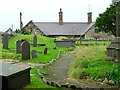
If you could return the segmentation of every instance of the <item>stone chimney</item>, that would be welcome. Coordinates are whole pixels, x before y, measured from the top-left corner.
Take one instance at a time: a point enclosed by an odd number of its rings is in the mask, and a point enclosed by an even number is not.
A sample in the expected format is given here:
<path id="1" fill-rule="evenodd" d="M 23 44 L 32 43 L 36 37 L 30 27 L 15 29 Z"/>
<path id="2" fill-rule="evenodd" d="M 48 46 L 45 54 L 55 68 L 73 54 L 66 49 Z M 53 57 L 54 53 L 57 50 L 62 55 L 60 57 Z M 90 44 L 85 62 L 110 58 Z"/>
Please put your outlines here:
<path id="1" fill-rule="evenodd" d="M 63 13 L 61 8 L 60 7 L 59 18 L 59 24 L 62 25 L 63 25 Z"/>
<path id="2" fill-rule="evenodd" d="M 22 13 L 20 11 L 20 31 L 21 31 L 23 27 L 22 18 Z"/>
<path id="3" fill-rule="evenodd" d="M 87 15 L 88 13 L 88 23 L 92 23 L 92 12 L 88 12 Z"/>

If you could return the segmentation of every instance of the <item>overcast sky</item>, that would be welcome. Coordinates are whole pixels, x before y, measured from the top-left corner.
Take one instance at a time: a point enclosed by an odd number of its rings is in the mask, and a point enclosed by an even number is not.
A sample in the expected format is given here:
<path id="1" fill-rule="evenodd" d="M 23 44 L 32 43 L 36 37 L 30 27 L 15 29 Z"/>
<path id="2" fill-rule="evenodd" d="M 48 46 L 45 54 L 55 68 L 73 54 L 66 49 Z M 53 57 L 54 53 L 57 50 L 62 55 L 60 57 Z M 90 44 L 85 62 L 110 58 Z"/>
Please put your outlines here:
<path id="1" fill-rule="evenodd" d="M 19 12 L 22 12 L 23 26 L 29 22 L 31 20 L 35 21 L 36 22 L 58 22 L 58 13 L 60 8 L 62 8 L 63 14 L 63 21 L 66 22 L 87 22 L 87 14 L 90 10 L 92 13 L 93 17 L 93 21 L 95 21 L 99 14 L 105 11 L 107 7 L 109 7 L 112 2 L 112 0 L 0 0 L 0 31 L 5 31 L 10 27 L 13 25 L 13 29 L 19 28 Z"/>

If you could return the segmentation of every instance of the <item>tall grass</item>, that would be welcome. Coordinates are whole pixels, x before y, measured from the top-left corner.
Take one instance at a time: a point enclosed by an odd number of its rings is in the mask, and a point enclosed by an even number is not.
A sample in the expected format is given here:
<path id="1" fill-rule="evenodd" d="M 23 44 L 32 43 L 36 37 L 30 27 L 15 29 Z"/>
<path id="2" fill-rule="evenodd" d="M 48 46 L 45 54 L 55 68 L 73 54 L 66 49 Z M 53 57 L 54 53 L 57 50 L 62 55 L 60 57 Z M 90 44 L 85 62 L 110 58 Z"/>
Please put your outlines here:
<path id="1" fill-rule="evenodd" d="M 106 45 L 102 44 L 98 45 L 97 45 L 86 47 L 87 46 L 81 47 L 77 47 L 73 53 L 75 55 L 76 59 L 76 60 L 72 62 L 72 66 L 69 71 L 69 73 L 70 77 L 74 78 L 80 80 L 78 79 L 83 79 L 89 77 L 89 78 L 92 77 L 94 79 L 99 79 L 104 80 L 106 77 L 108 80 L 112 80 L 117 84 L 120 79 L 120 74 L 118 68 L 118 64 L 116 64 L 112 62 L 107 62 L 105 61 L 106 57 L 106 49 L 107 43 Z"/>

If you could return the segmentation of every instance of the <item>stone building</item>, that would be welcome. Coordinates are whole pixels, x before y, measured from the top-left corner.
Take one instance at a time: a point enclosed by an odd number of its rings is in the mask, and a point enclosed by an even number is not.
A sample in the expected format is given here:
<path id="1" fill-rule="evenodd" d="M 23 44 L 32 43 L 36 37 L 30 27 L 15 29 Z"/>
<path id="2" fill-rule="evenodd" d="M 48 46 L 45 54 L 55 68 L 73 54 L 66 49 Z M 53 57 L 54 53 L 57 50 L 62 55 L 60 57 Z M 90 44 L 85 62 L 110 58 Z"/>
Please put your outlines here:
<path id="1" fill-rule="evenodd" d="M 88 22 L 64 22 L 63 19 L 63 14 L 62 9 L 60 9 L 59 16 L 59 22 L 33 22 L 32 20 L 26 24 L 23 28 L 23 30 L 27 32 L 28 33 L 34 34 L 38 34 L 51 37 L 56 37 L 60 36 L 73 37 L 71 38 L 77 37 L 81 37 L 85 39 L 89 39 L 94 38 L 95 33 L 94 22 L 92 22 L 92 12 L 88 12 L 87 14 L 88 16 Z M 105 34 L 103 38 L 108 38 L 108 35 Z M 104 35 L 102 34 L 104 33 L 100 34 L 100 35 Z M 102 39 L 102 36 L 101 37 Z"/>

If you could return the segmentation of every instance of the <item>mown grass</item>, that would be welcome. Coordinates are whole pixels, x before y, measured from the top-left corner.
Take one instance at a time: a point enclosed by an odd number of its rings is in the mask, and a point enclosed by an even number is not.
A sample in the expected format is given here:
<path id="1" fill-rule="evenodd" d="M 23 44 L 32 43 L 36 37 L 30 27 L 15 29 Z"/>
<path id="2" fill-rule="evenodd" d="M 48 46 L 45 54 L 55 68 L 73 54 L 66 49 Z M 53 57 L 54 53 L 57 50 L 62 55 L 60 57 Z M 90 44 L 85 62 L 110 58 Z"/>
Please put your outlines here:
<path id="1" fill-rule="evenodd" d="M 11 37 L 9 41 L 9 49 L 3 49 L 1 50 L 2 54 L 2 59 L 13 58 L 11 59 L 17 60 L 21 60 L 21 54 L 16 54 L 16 42 L 17 40 L 26 39 L 30 44 L 30 51 L 35 50 L 38 52 L 38 58 L 34 59 L 30 59 L 26 61 L 28 62 L 29 60 L 29 62 L 46 63 L 53 58 L 55 58 L 57 55 L 59 51 L 66 51 L 69 49 L 65 48 L 61 48 L 57 47 L 56 46 L 55 44 L 53 39 L 55 38 L 50 38 L 38 35 L 37 38 L 38 44 L 45 44 L 46 46 L 39 46 L 35 47 L 31 44 L 33 44 L 33 39 L 34 35 L 17 35 L 12 37 Z M 43 54 L 44 50 L 45 47 L 49 48 L 48 49 L 48 54 L 46 55 Z M 3 45 L 1 44 L 0 44 L 1 47 Z M 57 48 L 55 49 L 54 49 L 55 47 Z"/>
<path id="2" fill-rule="evenodd" d="M 42 88 L 40 89 L 45 88 L 56 88 L 51 86 L 50 86 L 46 84 L 41 80 L 43 79 L 40 79 L 38 73 L 37 74 L 37 69 L 39 69 L 39 66 L 38 66 L 34 68 L 30 71 L 31 75 L 31 81 L 30 85 L 28 85 L 25 87 L 23 88 Z"/>
<path id="3" fill-rule="evenodd" d="M 102 44 L 90 46 L 86 47 L 87 46 L 81 47 L 77 47 L 73 53 L 74 55 L 75 53 L 76 59 L 72 64 L 72 67 L 70 68 L 69 73 L 70 77 L 74 78 L 78 80 L 87 78 L 87 77 L 95 79 L 101 79 L 103 81 L 106 77 L 109 80 L 113 80 L 117 85 L 118 83 L 118 82 L 120 79 L 120 73 L 118 69 L 118 67 L 119 65 L 115 63 L 111 62 L 109 62 L 105 61 L 106 57 L 106 47 L 107 47 L 109 43 L 107 44 Z"/>
<path id="4" fill-rule="evenodd" d="M 1 58 L 1 59 L 6 61 L 7 58 L 9 62 L 9 59 L 13 59 L 10 61 L 14 61 L 19 60 L 22 62 L 26 62 L 39 63 L 44 63 L 44 64 L 48 62 L 53 58 L 56 58 L 57 54 L 58 56 L 59 51 L 68 51 L 68 48 L 57 47 L 56 46 L 54 42 L 54 38 L 50 38 L 38 35 L 37 34 L 37 38 L 38 44 L 44 44 L 47 46 L 39 46 L 35 47 L 31 44 L 33 44 L 33 39 L 34 35 L 20 35 L 22 34 L 14 36 L 9 39 L 9 46 L 8 48 L 10 49 L 0 49 L 0 53 L 2 54 L 0 58 Z M 39 53 L 37 53 L 37 58 L 33 59 L 32 58 L 27 60 L 21 60 L 21 55 L 22 54 L 16 54 L 16 42 L 17 40 L 21 40 L 22 39 L 26 39 L 30 44 L 30 51 L 35 50 Z M 33 75 L 29 78 L 31 78 L 31 82 L 29 86 L 28 84 L 25 88 L 34 88 L 32 89 L 39 88 L 46 88 L 47 90 L 51 88 L 52 89 L 54 89 L 55 88 L 54 87 L 49 86 L 45 84 L 39 76 L 37 72 L 37 69 L 41 68 L 38 66 L 39 67 L 35 67 L 31 69 L 30 74 Z M 43 53 L 45 47 L 49 48 L 48 49 L 48 52 L 45 56 Z M 0 47 L 2 47 L 2 45 L 0 42 Z M 57 88 L 57 90 L 58 89 L 60 88 Z M 56 49 L 54 48 L 56 47 Z M 56 88 L 55 89 L 55 90 L 56 90 Z"/>

